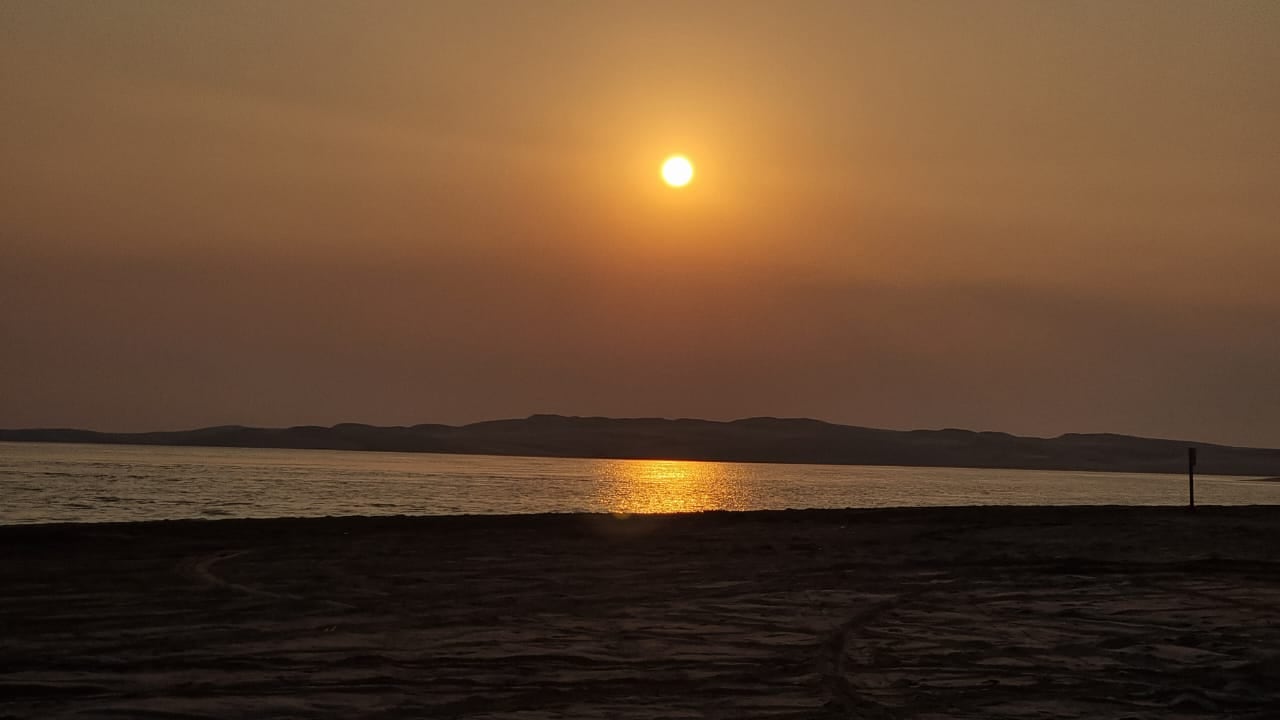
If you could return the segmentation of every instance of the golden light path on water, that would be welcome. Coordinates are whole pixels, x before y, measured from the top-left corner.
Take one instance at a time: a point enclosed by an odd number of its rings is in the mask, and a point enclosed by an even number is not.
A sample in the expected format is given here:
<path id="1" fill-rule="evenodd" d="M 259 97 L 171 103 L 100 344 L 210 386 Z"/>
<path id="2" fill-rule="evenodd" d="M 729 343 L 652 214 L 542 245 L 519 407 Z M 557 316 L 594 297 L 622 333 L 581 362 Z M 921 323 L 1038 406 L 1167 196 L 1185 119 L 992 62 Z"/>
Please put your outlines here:
<path id="1" fill-rule="evenodd" d="M 742 507 L 748 499 L 741 467 L 719 463 L 670 460 L 629 460 L 603 463 L 597 485 L 597 502 L 609 512 L 624 514 L 683 512 Z"/>

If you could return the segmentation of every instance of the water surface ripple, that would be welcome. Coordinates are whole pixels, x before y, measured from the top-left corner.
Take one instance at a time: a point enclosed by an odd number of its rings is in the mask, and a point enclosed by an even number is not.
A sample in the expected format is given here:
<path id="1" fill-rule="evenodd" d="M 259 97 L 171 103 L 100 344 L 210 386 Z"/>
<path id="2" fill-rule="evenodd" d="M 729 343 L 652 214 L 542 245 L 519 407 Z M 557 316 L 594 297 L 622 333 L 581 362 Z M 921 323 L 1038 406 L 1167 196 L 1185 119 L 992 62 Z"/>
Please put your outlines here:
<path id="1" fill-rule="evenodd" d="M 1176 505 L 1186 502 L 1186 477 L 1178 475 L 978 469 L 547 458 L 341 451 L 22 443 L 0 442 L 0 524 L 127 521 L 192 518 L 370 515 L 511 514 L 557 512 L 641 513 L 708 510 L 979 505 Z M 1280 484 L 1238 478 L 1209 476 L 1197 478 L 1197 501 L 1206 504 L 1280 504 Z"/>

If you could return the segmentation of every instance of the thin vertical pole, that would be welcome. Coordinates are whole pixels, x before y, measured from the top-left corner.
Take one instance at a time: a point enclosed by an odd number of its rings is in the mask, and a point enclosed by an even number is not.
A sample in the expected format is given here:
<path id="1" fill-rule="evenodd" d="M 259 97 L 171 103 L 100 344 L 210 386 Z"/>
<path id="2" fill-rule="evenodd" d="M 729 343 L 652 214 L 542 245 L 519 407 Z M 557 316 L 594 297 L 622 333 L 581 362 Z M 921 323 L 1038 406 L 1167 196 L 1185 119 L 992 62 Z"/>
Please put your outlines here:
<path id="1" fill-rule="evenodd" d="M 1188 468 L 1189 490 L 1189 508 L 1194 510 L 1195 506 L 1194 470 L 1196 463 L 1196 448 L 1192 447 L 1188 447 Z"/>

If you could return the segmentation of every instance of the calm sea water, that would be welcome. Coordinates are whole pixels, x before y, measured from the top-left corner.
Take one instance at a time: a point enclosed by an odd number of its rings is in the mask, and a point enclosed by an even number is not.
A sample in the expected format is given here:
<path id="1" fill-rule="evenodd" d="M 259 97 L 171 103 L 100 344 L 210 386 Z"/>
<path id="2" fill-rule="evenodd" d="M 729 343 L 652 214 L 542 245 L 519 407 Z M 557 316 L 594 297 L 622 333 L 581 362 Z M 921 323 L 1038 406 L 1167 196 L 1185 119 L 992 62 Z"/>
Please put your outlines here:
<path id="1" fill-rule="evenodd" d="M 1186 476 L 1009 470 L 546 458 L 296 450 L 14 443 L 0 443 L 0 524 L 123 521 L 186 518 L 578 512 L 653 512 L 803 508 L 1055 504 L 1177 505 L 1185 503 Z M 1206 504 L 1280 504 L 1280 484 L 1225 477 L 1197 477 L 1197 500 Z"/>

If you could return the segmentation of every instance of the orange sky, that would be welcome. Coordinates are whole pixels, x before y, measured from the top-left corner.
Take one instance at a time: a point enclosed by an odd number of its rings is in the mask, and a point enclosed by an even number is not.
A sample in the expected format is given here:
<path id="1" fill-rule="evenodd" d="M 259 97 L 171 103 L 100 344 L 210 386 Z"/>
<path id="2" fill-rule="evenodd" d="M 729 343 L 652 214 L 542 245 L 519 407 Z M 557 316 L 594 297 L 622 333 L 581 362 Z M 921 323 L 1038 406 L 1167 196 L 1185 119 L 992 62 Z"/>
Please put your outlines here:
<path id="1" fill-rule="evenodd" d="M 881 427 L 963 427 L 1049 435 L 1067 431 L 1108 431 L 1280 446 L 1280 42 L 1280 5 L 1270 2 L 429 2 L 157 2 L 9 2 L 0 9 L 0 338 L 0 427 L 75 426 L 122 430 L 241 424 L 462 422 L 537 412 L 711 417 L 791 414 Z M 668 152 L 685 152 L 698 166 L 696 182 L 679 192 L 661 185 L 657 166 Z"/>

